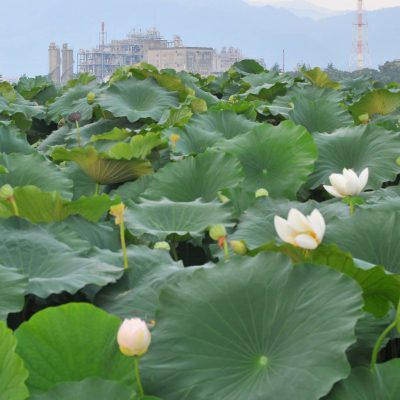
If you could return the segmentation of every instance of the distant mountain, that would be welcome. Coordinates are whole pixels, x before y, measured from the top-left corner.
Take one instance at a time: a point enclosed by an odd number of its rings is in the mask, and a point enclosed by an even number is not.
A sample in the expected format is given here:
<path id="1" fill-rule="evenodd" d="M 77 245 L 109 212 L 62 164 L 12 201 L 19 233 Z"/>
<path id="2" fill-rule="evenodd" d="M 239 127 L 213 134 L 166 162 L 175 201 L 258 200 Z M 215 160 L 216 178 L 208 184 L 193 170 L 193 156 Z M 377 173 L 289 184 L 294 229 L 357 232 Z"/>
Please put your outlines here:
<path id="1" fill-rule="evenodd" d="M 289 0 L 285 1 L 281 1 L 272 5 L 273 7 L 277 8 L 281 8 L 286 10 L 299 17 L 305 17 L 314 19 L 318 20 L 319 19 L 345 14 L 347 12 L 339 12 L 326 8 L 317 6 L 305 0 Z"/>
<path id="2" fill-rule="evenodd" d="M 46 74 L 48 67 L 47 51 L 49 42 L 54 41 L 59 44 L 67 41 L 76 52 L 81 48 L 90 48 L 98 45 L 100 22 L 105 21 L 109 40 L 123 38 L 134 28 L 148 28 L 156 25 L 165 37 L 171 39 L 174 34 L 179 34 L 187 46 L 211 46 L 219 49 L 223 46 L 240 47 L 247 57 L 264 58 L 268 67 L 280 62 L 285 48 L 287 68 L 292 69 L 299 63 L 324 67 L 331 62 L 338 68 L 348 69 L 354 34 L 355 13 L 349 13 L 317 20 L 296 15 L 286 9 L 268 6 L 258 7 L 251 6 L 243 0 L 116 0 L 105 2 L 94 0 L 69 0 L 62 11 L 55 0 L 1 0 L 1 9 L 4 15 L 13 15 L 13 18 L 3 18 L 0 28 L 0 73 L 5 76 Z M 372 63 L 374 67 L 387 61 L 400 58 L 400 49 L 396 44 L 400 34 L 400 7 L 368 12 L 368 36 Z"/>

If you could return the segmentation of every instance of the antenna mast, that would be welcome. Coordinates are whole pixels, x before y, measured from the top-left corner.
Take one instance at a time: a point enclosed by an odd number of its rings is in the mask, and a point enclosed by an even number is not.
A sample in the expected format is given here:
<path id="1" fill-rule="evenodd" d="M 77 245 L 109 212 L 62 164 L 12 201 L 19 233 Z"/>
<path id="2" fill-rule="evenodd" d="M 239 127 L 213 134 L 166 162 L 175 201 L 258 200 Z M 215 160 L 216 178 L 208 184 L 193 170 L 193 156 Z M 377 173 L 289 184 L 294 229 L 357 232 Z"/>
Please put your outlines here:
<path id="1" fill-rule="evenodd" d="M 364 67 L 364 25 L 365 27 L 364 19 L 364 15 L 363 0 L 358 0 L 357 15 L 357 69 L 361 71 Z"/>
<path id="2" fill-rule="evenodd" d="M 353 41 L 353 46 L 352 67 L 358 70 L 361 70 L 365 68 L 368 60 L 368 47 L 366 31 L 367 22 L 366 19 L 364 5 L 364 0 L 357 0 L 357 23 L 355 24 L 356 30 L 356 40 Z"/>

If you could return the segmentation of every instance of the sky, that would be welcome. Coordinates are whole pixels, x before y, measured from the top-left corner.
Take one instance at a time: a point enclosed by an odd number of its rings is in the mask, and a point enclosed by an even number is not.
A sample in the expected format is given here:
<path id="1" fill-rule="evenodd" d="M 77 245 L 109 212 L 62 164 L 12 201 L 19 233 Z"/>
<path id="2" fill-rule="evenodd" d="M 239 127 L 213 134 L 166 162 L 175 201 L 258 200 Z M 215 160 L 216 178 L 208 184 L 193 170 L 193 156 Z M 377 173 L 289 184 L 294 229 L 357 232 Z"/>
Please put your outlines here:
<path id="1" fill-rule="evenodd" d="M 334 10 L 350 10 L 354 9 L 356 4 L 355 0 L 307 0 L 308 2 L 321 7 L 328 8 Z M 364 0 L 365 7 L 370 10 L 374 10 L 382 8 L 400 6 L 400 0 Z M 249 4 L 263 5 L 267 5 L 285 2 L 287 0 L 246 0 Z"/>
<path id="2" fill-rule="evenodd" d="M 66 42 L 75 50 L 75 59 L 80 48 L 88 49 L 98 45 L 100 21 L 105 20 L 109 39 L 122 39 L 133 27 L 146 29 L 152 26 L 157 26 L 163 35 L 170 40 L 174 34 L 181 34 L 186 45 L 201 46 L 209 46 L 220 49 L 224 46 L 239 47 L 247 57 L 264 58 L 270 67 L 281 58 L 282 48 L 287 49 L 288 65 L 295 66 L 297 62 L 307 62 L 311 64 L 324 66 L 331 62 L 340 67 L 346 68 L 351 50 L 351 36 L 352 20 L 341 20 L 344 26 L 337 26 L 334 21 L 318 27 L 316 21 L 307 22 L 292 15 L 286 15 L 284 20 L 268 20 L 270 12 L 261 15 L 257 7 L 246 7 L 245 2 L 272 4 L 278 2 L 284 2 L 298 5 L 305 1 L 313 4 L 339 11 L 356 5 L 356 0 L 112 0 L 6 0 L 0 0 L 0 12 L 3 17 L 0 24 L 0 74 L 7 78 L 16 78 L 24 73 L 31 76 L 48 73 L 48 47 L 50 42 L 55 42 L 59 45 Z M 374 67 L 386 61 L 400 58 L 400 47 L 392 45 L 400 35 L 400 8 L 396 13 L 386 12 L 392 18 L 390 25 L 386 22 L 370 24 L 369 28 L 370 46 Z M 400 0 L 364 0 L 370 9 L 396 6 L 400 6 Z M 212 8 L 218 6 L 218 12 L 212 13 L 206 10 L 201 12 L 202 18 L 195 17 L 200 13 L 200 5 L 207 5 Z M 314 28 L 319 30 L 327 44 L 315 37 Z M 290 25 L 284 27 L 280 26 L 286 20 L 290 21 Z M 242 5 L 246 10 L 246 14 L 242 14 Z M 246 20 L 246 27 L 240 30 Z M 274 40 L 265 39 L 273 36 Z M 67 3 L 66 7 L 59 6 Z M 289 59 L 291 53 L 293 60 Z"/>

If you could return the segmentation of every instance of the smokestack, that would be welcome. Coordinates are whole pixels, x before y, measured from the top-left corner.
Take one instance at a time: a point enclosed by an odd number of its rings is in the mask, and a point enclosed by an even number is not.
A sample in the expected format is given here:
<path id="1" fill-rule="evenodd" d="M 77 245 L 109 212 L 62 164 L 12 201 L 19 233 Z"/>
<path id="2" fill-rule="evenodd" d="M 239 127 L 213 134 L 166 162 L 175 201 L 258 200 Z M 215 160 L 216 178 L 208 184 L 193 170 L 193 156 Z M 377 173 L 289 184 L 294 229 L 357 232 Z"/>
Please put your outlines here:
<path id="1" fill-rule="evenodd" d="M 66 83 L 73 78 L 73 71 L 74 61 L 73 50 L 68 48 L 68 44 L 64 43 L 62 46 L 62 71 L 61 82 L 65 84 Z"/>
<path id="2" fill-rule="evenodd" d="M 49 56 L 49 76 L 55 83 L 59 84 L 61 80 L 61 64 L 60 49 L 53 41 L 49 46 L 48 52 Z"/>

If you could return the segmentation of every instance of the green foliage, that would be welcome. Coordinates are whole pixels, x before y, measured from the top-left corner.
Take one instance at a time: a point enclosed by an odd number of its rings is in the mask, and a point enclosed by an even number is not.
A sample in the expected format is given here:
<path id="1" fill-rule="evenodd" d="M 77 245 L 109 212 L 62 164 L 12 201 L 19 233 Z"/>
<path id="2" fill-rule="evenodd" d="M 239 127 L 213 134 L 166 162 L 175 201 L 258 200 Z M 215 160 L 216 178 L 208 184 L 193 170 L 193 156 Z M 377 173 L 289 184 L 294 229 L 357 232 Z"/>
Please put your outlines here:
<path id="1" fill-rule="evenodd" d="M 31 400 L 70 400 L 72 392 L 75 400 L 108 400 L 112 399 L 125 400 L 134 400 L 133 394 L 129 387 L 119 382 L 96 378 L 88 378 L 81 381 L 73 382 L 65 382 L 56 385 L 46 393 L 31 396 Z"/>
<path id="2" fill-rule="evenodd" d="M 378 365 L 376 371 L 372 371 L 364 367 L 360 367 L 353 370 L 350 376 L 346 379 L 335 385 L 333 392 L 327 398 L 327 400 L 374 400 L 378 399 L 391 400 L 396 400 L 400 389 L 400 382 L 398 378 L 400 371 L 400 360 L 396 359 L 383 364 Z"/>
<path id="3" fill-rule="evenodd" d="M 124 156 L 130 157 L 135 154 L 130 145 L 127 153 L 124 148 L 117 148 L 110 154 L 105 154 L 97 152 L 95 148 L 91 146 L 83 148 L 76 148 L 69 150 L 62 147 L 55 148 L 52 154 L 53 161 L 75 161 L 87 175 L 95 182 L 99 184 L 109 184 L 125 182 L 150 173 L 153 171 L 149 161 L 136 159 L 124 159 Z"/>
<path id="4" fill-rule="evenodd" d="M 47 227 L 35 225 L 23 220 L 11 219 L 0 222 L 0 249 L 2 256 L 3 271 L 2 276 L 17 280 L 18 284 L 26 286 L 24 280 L 28 280 L 25 292 L 44 298 L 54 293 L 68 292 L 73 294 L 88 284 L 95 284 L 103 286 L 111 282 L 115 282 L 120 276 L 122 271 L 121 266 L 104 263 L 89 255 L 90 244 L 65 228 L 60 231 L 55 231 L 51 226 Z M 18 306 L 22 308 L 23 304 L 20 299 L 22 288 L 15 287 L 10 294 L 9 301 L 13 301 L 12 311 Z"/>
<path id="5" fill-rule="evenodd" d="M 372 117 L 375 114 L 379 114 L 386 115 L 391 113 L 400 107 L 400 93 L 391 91 L 387 89 L 380 89 L 372 91 L 366 94 L 356 103 L 351 106 L 350 109 L 357 123 L 357 119 L 362 115 L 367 114 Z"/>
<path id="6" fill-rule="evenodd" d="M 342 88 L 341 87 L 340 83 L 332 81 L 329 77 L 328 74 L 317 67 L 311 70 L 302 70 L 302 72 L 303 76 L 316 86 L 324 88 L 338 89 Z"/>
<path id="7" fill-rule="evenodd" d="M 399 134 L 387 131 L 382 128 L 371 125 L 365 126 L 351 127 L 340 129 L 331 134 L 320 134 L 313 136 L 318 148 L 319 156 L 315 166 L 315 170 L 310 177 L 307 185 L 314 189 L 322 184 L 329 184 L 329 175 L 333 173 L 341 173 L 344 168 L 352 168 L 359 174 L 365 168 L 369 168 L 370 172 L 367 189 L 379 189 L 384 182 L 395 180 L 397 175 L 400 171 L 400 166 L 396 164 L 400 149 L 397 145 L 399 138 Z"/>
<path id="8" fill-rule="evenodd" d="M 147 200 L 137 204 L 130 203 L 126 215 L 126 222 L 128 230 L 137 235 L 152 235 L 160 240 L 164 240 L 171 235 L 177 235 L 183 237 L 189 234 L 193 237 L 201 237 L 206 229 L 211 226 L 219 224 L 230 224 L 230 211 L 217 202 L 204 202 L 199 199 L 191 202 L 176 202 L 165 199 L 158 201 Z"/>
<path id="9" fill-rule="evenodd" d="M 243 179 L 243 173 L 238 159 L 222 152 L 207 152 L 194 157 L 189 157 L 174 164 L 169 164 L 155 174 L 152 180 L 143 195 L 145 197 L 151 199 L 159 199 L 164 197 L 174 201 L 187 202 L 201 198 L 205 201 L 211 201 L 216 199 L 219 191 L 225 188 L 232 188 L 239 184 Z"/>
<path id="10" fill-rule="evenodd" d="M 134 380 L 132 375 L 133 361 L 119 353 L 115 339 L 120 322 L 118 318 L 110 315 L 103 311 L 87 304 L 72 303 L 64 306 L 43 310 L 18 328 L 16 332 L 16 337 L 18 341 L 17 352 L 25 361 L 26 366 L 29 371 L 28 386 L 32 393 L 39 393 L 47 391 L 59 383 L 79 381 L 89 378 L 101 378 L 123 383 L 131 386 Z"/>
<path id="11" fill-rule="evenodd" d="M 147 320 L 155 318 L 155 312 L 159 305 L 159 295 L 161 290 L 165 283 L 173 279 L 177 276 L 182 276 L 185 271 L 182 267 L 180 263 L 174 262 L 167 251 L 163 250 L 152 250 L 144 246 L 130 246 L 127 250 L 129 263 L 134 268 L 129 268 L 118 282 L 108 286 L 100 291 L 97 295 L 95 301 L 96 305 L 109 312 L 123 318 L 129 318 L 136 316 Z M 104 251 L 96 253 L 97 258 L 105 262 L 121 266 L 123 262 L 121 254 Z"/>
<path id="12" fill-rule="evenodd" d="M 6 325 L 0 320 L 0 391 L 2 400 L 23 400 L 27 399 L 29 394 L 25 382 L 28 377 L 28 373 L 20 356 L 15 353 L 16 344 L 16 340 L 11 330 L 7 329 Z"/>
<path id="13" fill-rule="evenodd" d="M 400 183 L 400 85 L 388 81 L 397 75 L 396 61 L 372 70 L 343 73 L 331 65 L 324 71 L 318 68 L 283 74 L 276 65 L 270 72 L 253 60 L 242 60 L 218 77 L 158 69 L 145 63 L 119 68 L 107 82 L 98 83 L 88 74 L 83 74 L 59 88 L 46 77 L 23 78 L 16 84 L 0 83 L 0 400 L 96 399 L 147 400 L 248 400 L 397 399 L 399 363 L 398 343 L 400 284 L 399 253 Z M 122 355 L 117 345 L 117 334 L 122 318 L 142 318 L 151 330 L 152 343 L 140 362 L 144 396 L 137 380 L 133 359 Z M 347 168 L 358 174 L 368 167 L 368 183 L 361 183 L 354 177 L 331 177 Z M 343 199 L 333 199 L 323 186 L 336 183 L 339 191 L 354 194 Z M 310 251 L 297 246 L 307 240 L 318 248 Z M 293 209 L 311 217 L 302 220 Z M 374 371 L 369 371 L 373 351 Z M 210 227 L 220 226 L 218 236 Z M 375 82 L 380 73 L 384 82 Z"/>
<path id="14" fill-rule="evenodd" d="M 174 94 L 167 91 L 156 84 L 153 80 L 149 79 L 141 81 L 131 78 L 126 80 L 115 82 L 96 99 L 96 102 L 104 109 L 111 112 L 116 117 L 126 117 L 131 123 L 143 118 L 150 118 L 157 121 L 161 118 L 163 112 L 170 107 L 178 105 L 178 100 Z"/>
<path id="15" fill-rule="evenodd" d="M 247 397 L 253 399 L 263 398 L 266 393 L 272 398 L 293 399 L 319 398 L 328 392 L 334 382 L 347 376 L 349 368 L 344 352 L 354 340 L 354 326 L 360 314 L 360 299 L 359 290 L 355 284 L 335 271 L 310 265 L 304 265 L 293 268 L 285 257 L 280 255 L 262 255 L 245 261 L 239 258 L 210 269 L 204 269 L 194 273 L 189 279 L 167 287 L 161 294 L 161 304 L 153 343 L 145 362 L 145 377 L 161 397 L 171 399 L 194 398 L 242 399 Z M 220 371 L 217 380 L 212 379 L 216 370 Z M 342 323 L 335 323 L 338 317 Z"/>
<path id="16" fill-rule="evenodd" d="M 240 161 L 245 173 L 244 188 L 250 191 L 255 191 L 260 188 L 266 188 L 272 197 L 285 197 L 293 199 L 301 186 L 306 180 L 308 175 L 312 172 L 314 163 L 317 157 L 317 150 L 314 142 L 309 132 L 305 129 L 290 122 L 285 122 L 277 127 L 266 125 L 261 126 L 248 133 L 221 144 L 222 149 L 236 156 Z"/>

